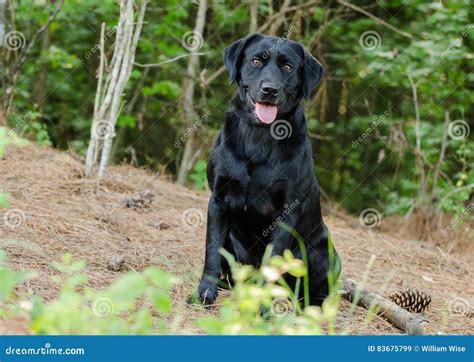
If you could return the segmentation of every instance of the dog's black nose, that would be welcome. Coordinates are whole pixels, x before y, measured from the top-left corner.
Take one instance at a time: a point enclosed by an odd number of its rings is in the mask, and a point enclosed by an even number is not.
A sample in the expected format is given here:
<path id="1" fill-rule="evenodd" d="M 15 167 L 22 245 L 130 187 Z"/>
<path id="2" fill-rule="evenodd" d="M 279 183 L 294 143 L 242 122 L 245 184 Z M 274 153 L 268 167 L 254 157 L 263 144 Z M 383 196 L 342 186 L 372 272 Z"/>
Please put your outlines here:
<path id="1" fill-rule="evenodd" d="M 271 83 L 263 83 L 261 86 L 261 92 L 266 95 L 276 96 L 278 94 L 278 90 L 276 85 Z"/>

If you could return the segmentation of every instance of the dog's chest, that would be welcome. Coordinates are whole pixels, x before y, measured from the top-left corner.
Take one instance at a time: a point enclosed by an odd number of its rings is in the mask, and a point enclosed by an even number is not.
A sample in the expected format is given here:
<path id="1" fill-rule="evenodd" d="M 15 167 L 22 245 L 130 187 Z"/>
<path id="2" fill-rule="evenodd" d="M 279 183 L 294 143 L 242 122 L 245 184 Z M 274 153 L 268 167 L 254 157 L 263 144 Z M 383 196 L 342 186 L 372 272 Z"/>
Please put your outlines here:
<path id="1" fill-rule="evenodd" d="M 274 211 L 278 210 L 283 206 L 285 198 L 285 190 L 287 186 L 287 180 L 281 177 L 278 177 L 278 172 L 269 165 L 264 165 L 264 166 L 249 170 L 249 179 L 243 190 L 243 194 L 245 197 L 244 209 L 253 211 L 264 216 L 271 216 Z"/>

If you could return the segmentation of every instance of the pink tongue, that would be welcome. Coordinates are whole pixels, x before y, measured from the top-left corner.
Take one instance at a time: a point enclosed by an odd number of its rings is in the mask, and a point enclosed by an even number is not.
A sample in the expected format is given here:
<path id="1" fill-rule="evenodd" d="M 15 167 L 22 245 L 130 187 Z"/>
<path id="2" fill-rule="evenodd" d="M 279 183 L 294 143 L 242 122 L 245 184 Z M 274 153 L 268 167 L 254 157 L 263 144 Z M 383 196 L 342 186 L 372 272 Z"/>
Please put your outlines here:
<path id="1" fill-rule="evenodd" d="M 277 115 L 277 110 L 278 112 L 277 106 L 260 103 L 256 102 L 258 103 L 255 103 L 255 111 L 258 117 L 263 123 L 268 124 L 272 123 L 275 119 Z"/>

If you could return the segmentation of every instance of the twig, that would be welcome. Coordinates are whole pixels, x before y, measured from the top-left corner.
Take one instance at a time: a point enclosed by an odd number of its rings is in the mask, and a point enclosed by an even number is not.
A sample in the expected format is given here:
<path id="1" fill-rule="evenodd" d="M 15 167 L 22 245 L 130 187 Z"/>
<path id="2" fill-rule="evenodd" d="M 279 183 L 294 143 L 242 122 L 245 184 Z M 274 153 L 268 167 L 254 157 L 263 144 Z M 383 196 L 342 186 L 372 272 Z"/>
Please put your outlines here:
<path id="1" fill-rule="evenodd" d="M 276 35 L 276 32 L 286 19 L 285 14 L 290 6 L 291 2 L 291 0 L 284 0 L 284 1 L 280 8 L 279 14 L 271 23 L 270 29 L 269 30 L 269 34 L 272 35 Z"/>
<path id="2" fill-rule="evenodd" d="M 193 54 L 198 56 L 203 55 L 210 53 L 211 52 L 203 52 L 199 53 L 191 53 L 183 54 L 173 58 L 165 60 L 165 61 L 158 63 L 142 64 L 138 63 L 134 63 L 135 66 L 143 68 L 147 68 L 160 67 L 164 65 L 175 61 L 189 56 Z"/>
<path id="3" fill-rule="evenodd" d="M 410 335 L 420 335 L 424 334 L 424 326 L 428 321 L 427 319 L 409 312 L 383 297 L 357 285 L 357 283 L 348 278 L 343 278 L 343 297 L 349 301 L 363 307 L 374 311 L 377 315 L 381 316 L 398 328 Z"/>
<path id="4" fill-rule="evenodd" d="M 425 179 L 424 164 L 422 158 L 421 140 L 420 121 L 419 102 L 418 104 L 417 88 L 415 83 L 410 73 L 407 71 L 407 76 L 411 86 L 412 90 L 414 107 L 415 111 L 415 125 L 416 145 L 415 154 L 416 160 L 420 173 L 421 194 L 422 198 L 425 193 Z"/>
<path id="5" fill-rule="evenodd" d="M 431 195 L 432 200 L 434 200 L 436 196 L 437 192 L 437 184 L 440 172 L 442 162 L 444 161 L 445 153 L 447 145 L 448 137 L 448 126 L 450 119 L 449 111 L 447 109 L 445 112 L 445 121 L 443 127 L 443 136 L 441 146 L 439 159 L 437 161 L 434 167 L 433 181 L 432 196 Z"/>
<path id="6" fill-rule="evenodd" d="M 97 86 L 95 102 L 94 107 L 94 119 L 96 119 L 97 113 L 101 99 L 102 95 L 102 87 L 103 77 L 105 62 L 105 53 L 104 49 L 105 41 L 105 22 L 103 22 L 101 26 L 100 47 L 100 59 L 98 77 L 98 82 Z"/>
<path id="7" fill-rule="evenodd" d="M 321 0 L 316 0 L 314 1 L 309 1 L 309 2 L 298 5 L 283 8 L 283 5 L 280 9 L 279 12 L 269 18 L 268 19 L 265 24 L 260 27 L 259 30 L 261 32 L 265 31 L 268 27 L 272 25 L 274 20 L 280 17 L 284 14 L 288 12 L 291 12 L 304 9 L 312 6 L 317 4 L 321 2 Z"/>
<path id="8" fill-rule="evenodd" d="M 407 38 L 411 39 L 414 37 L 410 34 L 402 31 L 391 25 L 385 21 L 381 19 L 361 8 L 355 5 L 342 0 L 338 0 L 338 2 L 342 5 L 346 6 L 374 20 L 381 25 L 382 25 L 399 34 Z"/>
<path id="9" fill-rule="evenodd" d="M 420 117 L 418 101 L 416 84 L 415 83 L 409 72 L 407 73 L 408 79 L 412 88 L 413 99 L 415 112 L 416 121 L 416 125 L 415 129 L 416 133 L 416 147 L 417 151 L 421 153 L 421 146 L 420 125 Z"/>

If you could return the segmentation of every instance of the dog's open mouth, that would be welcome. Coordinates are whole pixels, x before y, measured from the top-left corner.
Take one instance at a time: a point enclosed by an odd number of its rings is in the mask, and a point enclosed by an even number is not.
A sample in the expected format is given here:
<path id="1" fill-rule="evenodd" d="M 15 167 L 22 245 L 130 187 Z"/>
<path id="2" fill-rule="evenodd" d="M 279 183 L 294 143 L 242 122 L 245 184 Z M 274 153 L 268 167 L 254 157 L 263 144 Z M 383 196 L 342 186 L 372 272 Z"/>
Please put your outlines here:
<path id="1" fill-rule="evenodd" d="M 266 124 L 270 124 L 274 121 L 275 121 L 277 115 L 278 109 L 277 105 L 266 102 L 259 102 L 253 101 L 253 100 L 247 92 L 247 96 L 250 102 L 255 108 L 255 113 L 258 118 L 262 123 Z"/>

